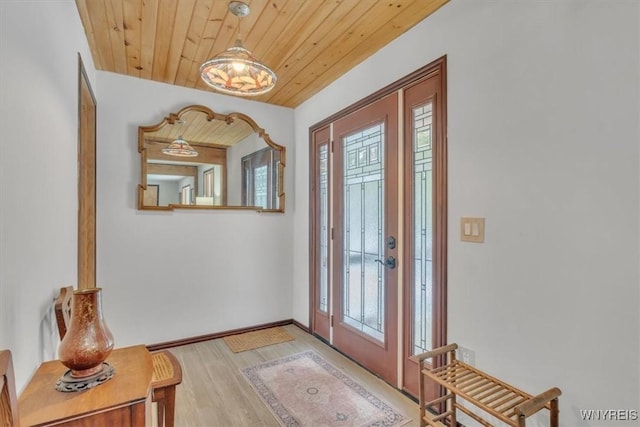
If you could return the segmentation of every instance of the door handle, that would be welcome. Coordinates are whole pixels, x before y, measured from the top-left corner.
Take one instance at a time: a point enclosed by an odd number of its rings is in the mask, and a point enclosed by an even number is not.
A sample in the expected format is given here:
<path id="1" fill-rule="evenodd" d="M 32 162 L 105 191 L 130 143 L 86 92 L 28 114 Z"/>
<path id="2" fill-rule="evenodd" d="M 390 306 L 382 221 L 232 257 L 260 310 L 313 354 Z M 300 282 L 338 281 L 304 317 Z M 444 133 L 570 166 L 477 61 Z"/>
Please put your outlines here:
<path id="1" fill-rule="evenodd" d="M 395 269 L 396 267 L 396 259 L 392 256 L 388 256 L 384 261 L 379 259 L 376 259 L 375 262 L 378 262 L 384 266 L 390 269 Z"/>

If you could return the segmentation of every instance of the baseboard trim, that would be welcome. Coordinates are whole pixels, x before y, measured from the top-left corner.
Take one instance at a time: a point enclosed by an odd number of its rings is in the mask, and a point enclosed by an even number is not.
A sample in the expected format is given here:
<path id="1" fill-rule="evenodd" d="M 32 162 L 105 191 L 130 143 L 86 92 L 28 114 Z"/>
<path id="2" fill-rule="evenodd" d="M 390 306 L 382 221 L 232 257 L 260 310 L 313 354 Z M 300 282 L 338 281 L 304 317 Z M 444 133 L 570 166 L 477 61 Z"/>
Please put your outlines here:
<path id="1" fill-rule="evenodd" d="M 292 319 L 292 324 L 294 325 L 305 332 L 309 334 L 310 332 L 309 327 L 306 326 L 302 324 L 294 319 Z"/>
<path id="2" fill-rule="evenodd" d="M 177 340 L 147 345 L 146 346 L 149 351 L 154 351 L 168 349 L 174 347 L 206 341 L 221 338 L 232 335 L 279 326 L 283 326 L 292 324 L 308 332 L 308 328 L 293 319 L 288 319 L 284 320 L 253 326 L 203 335 Z"/>

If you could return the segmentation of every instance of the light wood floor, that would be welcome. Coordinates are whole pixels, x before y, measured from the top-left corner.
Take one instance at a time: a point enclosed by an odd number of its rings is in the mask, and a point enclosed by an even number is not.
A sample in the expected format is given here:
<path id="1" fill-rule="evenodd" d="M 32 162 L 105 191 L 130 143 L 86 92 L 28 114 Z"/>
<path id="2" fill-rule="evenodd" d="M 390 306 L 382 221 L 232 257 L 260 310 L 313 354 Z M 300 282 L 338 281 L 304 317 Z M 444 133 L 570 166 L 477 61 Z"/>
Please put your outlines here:
<path id="1" fill-rule="evenodd" d="M 222 339 L 213 340 L 169 349 L 180 361 L 183 371 L 183 383 L 177 386 L 176 409 L 176 427 L 225 427 L 248 426 L 278 426 L 277 421 L 241 374 L 240 369 L 266 361 L 309 350 L 314 350 L 329 362 L 349 375 L 378 397 L 384 399 L 412 421 L 404 426 L 415 427 L 419 425 L 419 412 L 417 403 L 348 359 L 319 340 L 293 325 L 286 325 L 285 329 L 294 336 L 296 340 L 239 353 L 232 353 Z"/>

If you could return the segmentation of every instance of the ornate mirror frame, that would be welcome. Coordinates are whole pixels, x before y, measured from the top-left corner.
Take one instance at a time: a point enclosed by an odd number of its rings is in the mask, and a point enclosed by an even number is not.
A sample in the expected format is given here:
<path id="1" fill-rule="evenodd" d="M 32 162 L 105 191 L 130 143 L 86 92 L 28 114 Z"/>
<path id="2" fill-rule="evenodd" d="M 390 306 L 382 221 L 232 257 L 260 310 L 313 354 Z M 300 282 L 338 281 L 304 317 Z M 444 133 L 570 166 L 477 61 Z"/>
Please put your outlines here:
<path id="1" fill-rule="evenodd" d="M 235 112 L 228 114 L 220 114 L 203 105 L 190 105 L 183 108 L 176 113 L 171 113 L 156 124 L 138 127 L 138 152 L 140 153 L 141 167 L 140 183 L 137 188 L 138 201 L 137 205 L 139 210 L 165 211 L 179 209 L 228 210 L 253 210 L 259 212 L 275 212 L 284 213 L 285 207 L 284 176 L 284 168 L 286 164 L 286 148 L 274 142 L 266 132 L 251 118 L 243 113 Z M 267 209 L 260 206 L 228 205 L 208 205 L 169 203 L 165 206 L 146 205 L 144 202 L 146 190 L 152 186 L 147 183 L 149 148 L 150 140 L 144 135 L 161 131 L 166 126 L 183 123 L 185 115 L 192 112 L 204 114 L 208 123 L 214 120 L 222 121 L 228 125 L 241 121 L 247 124 L 260 139 L 265 142 L 267 148 L 271 148 L 279 153 L 279 160 L 277 164 L 277 184 L 275 198 L 277 208 Z M 226 151 L 226 148 L 215 144 L 204 144 L 189 141 L 195 150 L 209 150 Z M 226 200 L 227 175 L 226 154 L 222 154 L 226 157 L 215 163 L 223 165 L 224 183 L 223 195 Z M 186 157 L 174 157 L 176 162 L 189 162 L 190 158 Z M 212 156 L 220 157 L 219 153 Z M 160 156 L 169 157 L 163 154 Z"/>

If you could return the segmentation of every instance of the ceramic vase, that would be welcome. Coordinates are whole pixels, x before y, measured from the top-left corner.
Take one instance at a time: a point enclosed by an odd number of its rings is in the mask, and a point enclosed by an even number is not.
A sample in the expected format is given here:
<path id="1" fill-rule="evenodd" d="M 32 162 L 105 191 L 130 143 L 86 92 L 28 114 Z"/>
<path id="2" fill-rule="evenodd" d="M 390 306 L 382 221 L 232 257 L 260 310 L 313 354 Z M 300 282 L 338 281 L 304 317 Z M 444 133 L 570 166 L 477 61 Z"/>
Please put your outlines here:
<path id="1" fill-rule="evenodd" d="M 113 337 L 103 318 L 101 296 L 102 288 L 90 288 L 78 290 L 73 291 L 70 325 L 59 346 L 59 358 L 62 364 L 71 370 L 71 376 L 75 378 L 87 378 L 99 373 L 103 367 L 103 363 L 112 351 L 114 344 Z"/>

